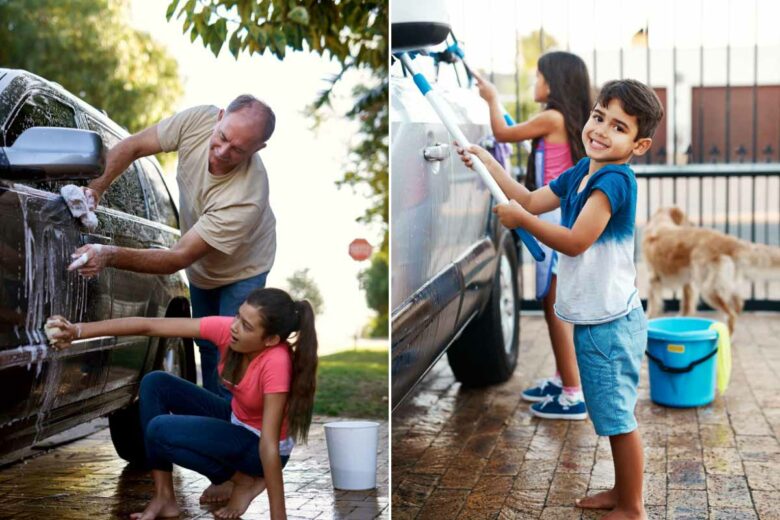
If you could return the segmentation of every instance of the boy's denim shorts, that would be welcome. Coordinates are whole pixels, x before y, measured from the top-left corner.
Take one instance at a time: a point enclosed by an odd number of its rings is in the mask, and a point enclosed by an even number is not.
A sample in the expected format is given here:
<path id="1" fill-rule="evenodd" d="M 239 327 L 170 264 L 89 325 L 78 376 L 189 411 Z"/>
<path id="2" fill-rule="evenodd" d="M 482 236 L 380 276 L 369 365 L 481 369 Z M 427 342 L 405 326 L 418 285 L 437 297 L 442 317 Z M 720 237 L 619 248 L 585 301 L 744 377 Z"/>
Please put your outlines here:
<path id="1" fill-rule="evenodd" d="M 647 341 L 647 320 L 642 308 L 638 307 L 625 316 L 603 324 L 574 326 L 574 342 L 586 407 L 597 434 L 601 436 L 611 436 L 632 432 L 637 426 L 634 411 L 637 399 L 637 389 L 642 361 Z"/>

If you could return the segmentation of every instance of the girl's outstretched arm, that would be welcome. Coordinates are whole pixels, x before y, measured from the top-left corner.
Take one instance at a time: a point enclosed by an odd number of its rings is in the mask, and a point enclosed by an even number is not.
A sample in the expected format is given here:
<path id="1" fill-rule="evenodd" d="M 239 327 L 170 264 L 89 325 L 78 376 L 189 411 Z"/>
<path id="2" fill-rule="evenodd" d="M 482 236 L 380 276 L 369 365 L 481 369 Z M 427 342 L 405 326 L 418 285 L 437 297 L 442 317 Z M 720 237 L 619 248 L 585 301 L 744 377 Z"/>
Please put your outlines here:
<path id="1" fill-rule="evenodd" d="M 511 126 L 507 124 L 504 118 L 504 112 L 495 86 L 480 75 L 472 71 L 477 83 L 479 94 L 488 104 L 490 115 L 491 129 L 496 139 L 500 142 L 518 142 L 543 137 L 559 130 L 564 127 L 563 114 L 554 110 L 545 110 L 528 120 Z"/>
<path id="2" fill-rule="evenodd" d="M 166 337 L 183 337 L 200 338 L 200 319 L 180 318 L 155 318 L 131 317 L 84 323 L 71 323 L 62 316 L 52 316 L 47 321 L 46 328 L 58 328 L 59 332 L 54 333 L 51 337 L 55 348 L 66 348 L 75 340 L 92 338 L 104 336 L 143 336 Z"/>
<path id="3" fill-rule="evenodd" d="M 259 449 L 262 467 L 267 489 L 270 508 L 270 516 L 272 520 L 286 520 L 286 512 L 284 496 L 284 489 L 279 447 L 281 428 L 288 397 L 288 393 L 265 393 L 263 400 L 263 421 Z"/>

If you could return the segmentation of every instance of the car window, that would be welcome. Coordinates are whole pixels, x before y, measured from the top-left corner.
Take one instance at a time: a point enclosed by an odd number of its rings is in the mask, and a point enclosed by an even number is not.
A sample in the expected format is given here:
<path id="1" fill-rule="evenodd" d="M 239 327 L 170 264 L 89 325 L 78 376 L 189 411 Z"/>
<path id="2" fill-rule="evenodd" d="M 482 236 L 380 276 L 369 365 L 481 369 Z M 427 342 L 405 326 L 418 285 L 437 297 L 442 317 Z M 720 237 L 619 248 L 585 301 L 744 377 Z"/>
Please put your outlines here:
<path id="1" fill-rule="evenodd" d="M 5 134 L 7 146 L 11 146 L 24 131 L 32 127 L 54 127 L 77 128 L 74 108 L 54 98 L 41 93 L 35 93 L 27 98 L 7 128 Z M 38 189 L 58 193 L 61 187 L 74 181 L 38 181 L 22 183 Z M 83 180 L 76 183 L 82 185 L 86 184 Z"/>
<path id="2" fill-rule="evenodd" d="M 156 214 L 156 220 L 168 226 L 178 229 L 179 225 L 177 212 L 163 179 L 161 173 L 154 163 L 146 159 L 141 159 L 140 163 L 152 195 L 149 200 L 153 209 Z"/>
<path id="3" fill-rule="evenodd" d="M 24 131 L 32 127 L 56 127 L 77 128 L 74 109 L 58 100 L 40 93 L 29 96 L 6 130 L 6 145 L 11 146 Z"/>
<path id="4" fill-rule="evenodd" d="M 137 166 L 134 162 L 127 170 L 115 180 L 101 198 L 101 205 L 142 218 L 149 219 L 149 213 L 140 180 Z M 121 139 L 92 117 L 87 115 L 87 124 L 89 129 L 94 131 L 101 135 L 106 153 L 118 143 Z"/>

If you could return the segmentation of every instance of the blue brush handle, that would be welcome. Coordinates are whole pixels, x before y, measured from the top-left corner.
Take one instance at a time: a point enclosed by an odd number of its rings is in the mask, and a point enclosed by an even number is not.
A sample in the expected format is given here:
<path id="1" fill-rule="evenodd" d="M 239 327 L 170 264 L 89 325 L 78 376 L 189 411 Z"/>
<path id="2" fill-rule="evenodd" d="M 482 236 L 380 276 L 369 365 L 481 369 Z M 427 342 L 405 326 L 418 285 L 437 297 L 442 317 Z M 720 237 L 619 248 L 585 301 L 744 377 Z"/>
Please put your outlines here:
<path id="1" fill-rule="evenodd" d="M 504 119 L 508 126 L 513 126 L 516 124 L 513 118 L 505 111 L 504 110 L 503 117 Z"/>
<path id="2" fill-rule="evenodd" d="M 543 261 L 545 258 L 545 254 L 535 239 L 526 231 L 520 228 L 516 228 L 514 231 L 528 249 L 533 257 L 537 261 Z M 505 111 L 503 113 L 503 117 L 508 126 L 514 126 L 516 121 Z"/>
<path id="3" fill-rule="evenodd" d="M 515 228 L 514 231 L 516 235 L 520 238 L 523 243 L 528 249 L 532 256 L 535 260 L 540 262 L 544 260 L 546 255 L 537 242 L 528 232 L 521 228 Z"/>

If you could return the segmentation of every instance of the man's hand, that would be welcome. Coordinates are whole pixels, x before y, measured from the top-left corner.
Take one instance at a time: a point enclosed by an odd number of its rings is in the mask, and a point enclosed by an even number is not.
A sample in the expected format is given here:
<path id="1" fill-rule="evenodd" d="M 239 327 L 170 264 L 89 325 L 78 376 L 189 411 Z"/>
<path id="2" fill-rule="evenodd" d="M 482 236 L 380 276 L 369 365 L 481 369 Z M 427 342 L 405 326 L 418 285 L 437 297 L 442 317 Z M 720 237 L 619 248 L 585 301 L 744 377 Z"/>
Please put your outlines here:
<path id="1" fill-rule="evenodd" d="M 530 213 L 521 206 L 517 201 L 510 199 L 507 204 L 498 204 L 494 206 L 493 211 L 498 217 L 503 226 L 509 229 L 513 229 L 524 226 L 528 219 L 533 217 Z"/>
<path id="2" fill-rule="evenodd" d="M 79 274 L 87 278 L 98 275 L 107 265 L 110 254 L 110 248 L 99 244 L 88 244 L 77 249 L 71 256 L 73 262 L 67 267 L 68 271 L 72 271 L 78 269 Z"/>
<path id="3" fill-rule="evenodd" d="M 88 186 L 86 187 L 82 187 L 82 190 L 85 196 L 87 203 L 87 207 L 89 211 L 95 211 L 99 203 L 102 193 Z"/>

